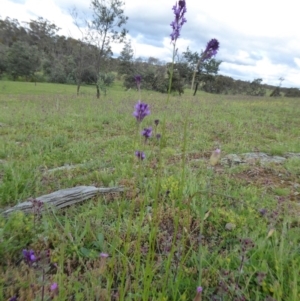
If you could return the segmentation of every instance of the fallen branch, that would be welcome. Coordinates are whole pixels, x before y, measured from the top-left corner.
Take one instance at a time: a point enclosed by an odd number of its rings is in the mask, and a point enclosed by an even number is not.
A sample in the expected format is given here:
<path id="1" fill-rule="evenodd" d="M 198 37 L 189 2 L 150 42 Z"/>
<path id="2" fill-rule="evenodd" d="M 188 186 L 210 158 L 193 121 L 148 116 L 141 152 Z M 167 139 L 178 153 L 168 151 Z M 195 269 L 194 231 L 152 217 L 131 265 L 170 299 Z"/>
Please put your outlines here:
<path id="1" fill-rule="evenodd" d="M 55 192 L 45 195 L 36 198 L 35 201 L 41 202 L 41 203 L 53 206 L 59 209 L 78 203 L 91 198 L 99 194 L 110 193 L 123 192 L 125 188 L 121 187 L 98 188 L 93 186 L 79 186 L 76 187 L 59 190 Z M 17 205 L 2 212 L 2 214 L 7 215 L 13 212 L 18 211 L 29 212 L 33 212 L 34 206 L 32 201 L 26 201 Z M 48 206 L 41 206 L 41 210 L 45 210 Z"/>

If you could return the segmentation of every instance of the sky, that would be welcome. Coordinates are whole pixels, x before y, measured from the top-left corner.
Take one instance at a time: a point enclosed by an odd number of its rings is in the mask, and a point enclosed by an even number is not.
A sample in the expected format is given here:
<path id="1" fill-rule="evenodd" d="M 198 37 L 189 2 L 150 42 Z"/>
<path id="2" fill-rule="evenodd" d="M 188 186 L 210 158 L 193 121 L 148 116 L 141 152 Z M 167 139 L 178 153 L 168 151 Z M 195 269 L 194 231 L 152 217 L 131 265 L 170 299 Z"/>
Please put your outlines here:
<path id="1" fill-rule="evenodd" d="M 180 36 L 176 43 L 179 53 L 185 51 L 188 47 L 192 52 L 204 50 L 208 41 L 214 37 L 220 41 L 220 50 L 215 58 L 222 61 L 219 74 L 230 76 L 235 79 L 250 81 L 261 77 L 264 84 L 278 85 L 280 77 L 284 78 L 283 87 L 300 87 L 300 22 L 297 1 L 293 0 L 282 1 L 278 0 L 216 0 L 212 1 L 186 0 L 187 10 L 186 17 L 187 21 L 182 28 Z M 128 37 L 131 41 L 136 58 L 140 57 L 147 58 L 151 56 L 166 62 L 171 61 L 173 46 L 170 42 L 171 29 L 170 24 L 174 18 L 172 8 L 176 0 L 123 0 L 125 15 L 129 17 L 126 27 L 129 32 Z M 70 13 L 75 6 L 79 14 L 87 18 L 91 17 L 90 0 L 0 0 L 1 4 L 0 17 L 3 19 L 7 17 L 18 19 L 20 22 L 43 17 L 61 28 L 59 34 L 76 38 L 80 38 L 80 34 Z M 119 45 L 113 45 L 114 56 L 118 56 L 123 46 Z"/>

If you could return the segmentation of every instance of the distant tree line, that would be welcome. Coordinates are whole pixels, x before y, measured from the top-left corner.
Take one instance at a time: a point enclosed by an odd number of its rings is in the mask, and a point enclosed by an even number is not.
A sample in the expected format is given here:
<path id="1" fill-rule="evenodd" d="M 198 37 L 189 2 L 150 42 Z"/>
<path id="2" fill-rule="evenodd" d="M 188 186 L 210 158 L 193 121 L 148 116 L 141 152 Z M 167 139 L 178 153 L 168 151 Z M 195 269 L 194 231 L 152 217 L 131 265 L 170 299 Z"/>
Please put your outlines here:
<path id="1" fill-rule="evenodd" d="M 163 93 L 167 93 L 172 70 L 171 65 L 154 57 L 144 58 L 135 58 L 131 42 L 125 39 L 127 31 L 124 27 L 127 19 L 122 8 L 123 3 L 118 0 L 110 0 L 110 6 L 99 0 L 92 0 L 91 5 L 94 16 L 92 20 L 85 20 L 85 32 L 78 26 L 82 34 L 81 38 L 76 39 L 58 34 L 60 28 L 45 19 L 41 18 L 20 24 L 18 20 L 8 18 L 0 20 L 0 77 L 15 80 L 23 80 L 35 82 L 48 82 L 73 84 L 77 86 L 77 94 L 82 84 L 95 85 L 97 98 L 100 98 L 100 90 L 105 94 L 107 89 L 114 81 L 116 77 L 122 81 L 125 89 L 136 89 L 134 76 L 138 74 L 142 76 L 142 88 Z M 288 97 L 300 97 L 300 90 L 295 88 L 282 88 L 281 83 L 276 87 L 263 84 L 261 78 L 255 79 L 251 82 L 236 80 L 228 76 L 218 74 L 221 61 L 212 58 L 201 65 L 196 71 L 195 83 L 198 90 L 218 94 L 243 94 L 257 96 L 264 96 L 267 90 L 272 90 L 271 96 L 278 97 L 283 94 Z M 194 52 L 187 48 L 183 53 L 177 53 L 172 78 L 171 92 L 182 94 L 185 88 L 190 88 L 193 75 L 201 53 Z M 123 43 L 123 48 L 118 58 L 114 58 L 111 48 L 111 42 Z M 78 20 L 76 10 L 73 15 L 76 25 Z"/>
<path id="2" fill-rule="evenodd" d="M 75 39 L 57 35 L 59 28 L 55 25 L 50 23 L 42 18 L 36 20 L 32 20 L 23 27 L 17 20 L 7 18 L 4 20 L 0 20 L 0 75 L 5 74 L 15 80 L 20 77 L 24 77 L 28 80 L 48 81 L 58 83 L 75 83 L 76 79 L 77 65 L 81 45 L 79 41 Z M 95 77 L 95 73 L 93 69 L 86 65 L 82 73 L 82 81 L 88 83 L 92 83 Z M 84 44 L 84 52 L 87 58 L 91 56 L 95 50 L 94 46 Z"/>
<path id="3" fill-rule="evenodd" d="M 77 84 L 77 93 L 79 93 L 81 84 L 93 84 L 96 88 L 97 97 L 100 98 L 100 89 L 106 93 L 107 87 L 112 84 L 115 75 L 111 72 L 117 69 L 117 60 L 112 58 L 111 42 L 122 43 L 126 36 L 127 31 L 124 26 L 128 18 L 124 14 L 123 5 L 125 4 L 119 0 L 104 1 L 98 0 L 92 0 L 90 5 L 92 10 L 93 17 L 89 20 L 82 20 L 85 24 L 86 31 L 82 32 L 82 37 L 78 39 L 62 36 L 58 34 L 60 28 L 46 20 L 41 18 L 20 24 L 18 20 L 8 18 L 0 21 L 0 76 L 4 75 L 10 79 L 15 80 L 23 78 L 28 81 L 45 81 L 57 83 L 62 83 Z"/>

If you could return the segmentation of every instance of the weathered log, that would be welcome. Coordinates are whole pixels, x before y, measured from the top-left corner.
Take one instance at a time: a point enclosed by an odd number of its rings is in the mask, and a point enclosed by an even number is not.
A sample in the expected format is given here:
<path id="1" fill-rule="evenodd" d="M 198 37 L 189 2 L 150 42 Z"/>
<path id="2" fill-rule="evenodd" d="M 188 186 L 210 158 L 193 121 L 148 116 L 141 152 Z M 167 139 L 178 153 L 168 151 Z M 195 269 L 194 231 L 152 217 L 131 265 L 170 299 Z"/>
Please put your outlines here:
<path id="1" fill-rule="evenodd" d="M 40 211 L 46 210 L 50 205 L 58 209 L 66 207 L 83 201 L 91 198 L 97 195 L 97 194 L 123 192 L 124 191 L 124 187 L 111 187 L 107 188 L 103 187 L 99 188 L 92 186 L 80 186 L 76 187 L 59 190 L 55 192 L 35 198 L 34 201 L 26 201 L 19 204 L 2 212 L 2 214 L 7 215 L 16 211 L 32 212 L 36 209 L 34 203 L 38 202 L 43 205 L 39 207 Z"/>

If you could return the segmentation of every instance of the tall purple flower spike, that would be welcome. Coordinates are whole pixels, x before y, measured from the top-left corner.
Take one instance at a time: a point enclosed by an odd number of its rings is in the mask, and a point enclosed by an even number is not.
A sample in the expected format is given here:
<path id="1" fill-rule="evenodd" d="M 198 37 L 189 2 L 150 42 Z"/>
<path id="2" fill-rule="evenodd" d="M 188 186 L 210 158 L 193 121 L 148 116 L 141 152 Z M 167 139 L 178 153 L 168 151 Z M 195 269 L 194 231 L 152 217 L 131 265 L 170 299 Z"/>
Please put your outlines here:
<path id="1" fill-rule="evenodd" d="M 187 11 L 186 6 L 186 2 L 185 0 L 181 0 L 177 3 L 172 7 L 175 17 L 174 21 L 170 24 L 173 30 L 170 36 L 171 36 L 171 42 L 175 43 L 179 36 L 180 36 L 180 32 L 183 25 L 183 24 L 187 22 L 186 18 L 184 16 Z"/>
<path id="2" fill-rule="evenodd" d="M 204 51 L 199 59 L 195 70 L 193 76 L 191 88 L 192 87 L 193 90 L 196 73 L 200 65 L 200 64 L 216 55 L 219 48 L 219 43 L 217 39 L 211 39 L 207 44 L 205 51 Z M 196 92 L 197 91 L 195 91 L 194 96 Z"/>
<path id="3" fill-rule="evenodd" d="M 211 39 L 207 44 L 207 46 L 205 50 L 202 55 L 202 60 L 204 61 L 211 58 L 216 55 L 219 48 L 219 43 L 217 39 Z"/>

